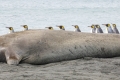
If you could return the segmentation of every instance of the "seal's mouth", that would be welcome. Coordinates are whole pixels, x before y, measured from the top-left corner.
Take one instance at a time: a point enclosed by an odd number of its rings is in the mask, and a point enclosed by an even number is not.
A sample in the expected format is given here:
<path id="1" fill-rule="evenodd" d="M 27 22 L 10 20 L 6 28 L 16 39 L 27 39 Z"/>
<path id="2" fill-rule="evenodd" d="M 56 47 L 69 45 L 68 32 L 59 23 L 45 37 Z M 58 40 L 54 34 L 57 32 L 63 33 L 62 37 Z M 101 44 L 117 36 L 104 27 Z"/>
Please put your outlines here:
<path id="1" fill-rule="evenodd" d="M 6 61 L 5 52 L 5 48 L 0 47 L 0 62 L 8 62 Z"/>

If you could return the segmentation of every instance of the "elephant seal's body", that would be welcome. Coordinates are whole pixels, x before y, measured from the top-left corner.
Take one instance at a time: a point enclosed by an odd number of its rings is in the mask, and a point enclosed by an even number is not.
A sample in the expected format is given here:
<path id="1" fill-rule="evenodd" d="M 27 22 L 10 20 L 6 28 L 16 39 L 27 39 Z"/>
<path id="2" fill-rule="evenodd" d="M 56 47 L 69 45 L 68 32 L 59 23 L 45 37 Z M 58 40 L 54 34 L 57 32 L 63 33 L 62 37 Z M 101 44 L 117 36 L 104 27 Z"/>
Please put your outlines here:
<path id="1" fill-rule="evenodd" d="M 27 31 L 18 33 L 10 34 L 9 35 L 10 36 L 14 35 L 15 36 L 11 39 L 10 37 L 11 42 L 8 43 L 6 40 L 6 46 L 2 45 L 4 46 L 0 45 L 0 46 L 4 48 L 2 54 L 5 53 L 6 59 L 8 64 L 19 64 L 19 62 L 22 62 L 34 64 L 43 64 L 60 61 L 76 59 L 86 57 L 113 57 L 120 56 L 120 35 L 116 34 L 98 34 L 86 33 L 82 33 L 67 31 L 58 31 L 52 30 L 54 31 L 48 30 L 35 30 L 31 31 Z M 2 38 L 2 37 L 0 37 L 0 41 Z M 6 36 L 3 37 L 8 37 Z"/>

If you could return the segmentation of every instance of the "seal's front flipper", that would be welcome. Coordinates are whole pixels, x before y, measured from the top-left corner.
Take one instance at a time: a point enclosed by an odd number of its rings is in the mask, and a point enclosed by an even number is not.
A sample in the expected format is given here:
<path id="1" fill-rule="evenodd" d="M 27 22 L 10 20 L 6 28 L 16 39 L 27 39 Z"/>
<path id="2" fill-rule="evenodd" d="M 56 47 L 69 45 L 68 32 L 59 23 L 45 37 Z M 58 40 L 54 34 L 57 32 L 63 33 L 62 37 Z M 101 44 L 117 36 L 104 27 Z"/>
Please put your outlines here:
<path id="1" fill-rule="evenodd" d="M 5 54 L 6 58 L 7 64 L 12 65 L 18 65 L 20 61 L 21 60 L 19 56 L 14 54 L 15 53 L 11 53 L 7 51 L 6 52 Z"/>
<path id="2" fill-rule="evenodd" d="M 7 59 L 7 64 L 12 65 L 18 65 L 19 64 L 19 60 L 15 59 Z"/>

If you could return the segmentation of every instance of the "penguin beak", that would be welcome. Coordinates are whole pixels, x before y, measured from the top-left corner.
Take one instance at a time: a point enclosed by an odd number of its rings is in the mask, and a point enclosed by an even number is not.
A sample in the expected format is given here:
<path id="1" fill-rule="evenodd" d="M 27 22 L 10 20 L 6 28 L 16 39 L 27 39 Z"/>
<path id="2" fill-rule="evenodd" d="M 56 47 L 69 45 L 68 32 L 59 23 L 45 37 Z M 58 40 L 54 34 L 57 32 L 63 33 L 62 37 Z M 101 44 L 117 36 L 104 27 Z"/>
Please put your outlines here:
<path id="1" fill-rule="evenodd" d="M 92 26 L 87 26 L 90 27 Z"/>
<path id="2" fill-rule="evenodd" d="M 59 27 L 57 24 L 56 27 Z"/>
<path id="3" fill-rule="evenodd" d="M 49 27 L 44 27 L 47 28 Z"/>
<path id="4" fill-rule="evenodd" d="M 20 25 L 22 27 L 25 25 Z"/>
<path id="5" fill-rule="evenodd" d="M 9 28 L 11 27 L 7 27 L 5 28 Z"/>
<path id="6" fill-rule="evenodd" d="M 76 26 L 75 25 L 71 25 L 74 26 L 76 29 Z"/>
<path id="7" fill-rule="evenodd" d="M 45 28 L 49 28 L 49 27 L 45 27 Z M 51 26 L 50 26 L 51 27 Z"/>
<path id="8" fill-rule="evenodd" d="M 106 26 L 106 24 L 101 24 L 104 25 Z"/>

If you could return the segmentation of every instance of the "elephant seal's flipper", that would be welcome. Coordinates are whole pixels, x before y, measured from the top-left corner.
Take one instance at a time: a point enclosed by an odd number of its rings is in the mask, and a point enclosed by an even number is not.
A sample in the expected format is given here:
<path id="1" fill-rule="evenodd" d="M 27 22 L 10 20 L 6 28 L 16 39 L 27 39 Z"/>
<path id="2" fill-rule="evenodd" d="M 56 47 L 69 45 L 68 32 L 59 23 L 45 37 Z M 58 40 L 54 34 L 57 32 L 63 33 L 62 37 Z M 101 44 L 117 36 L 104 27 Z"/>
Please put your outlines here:
<path id="1" fill-rule="evenodd" d="M 12 65 L 18 65 L 21 59 L 19 56 L 19 55 L 16 54 L 9 48 L 8 47 L 5 53 L 6 58 L 7 62 L 7 64 Z M 8 52 L 8 50 L 9 50 L 9 51 Z"/>
<path id="2" fill-rule="evenodd" d="M 7 59 L 7 64 L 12 65 L 18 65 L 19 64 L 19 60 L 17 59 L 16 59 L 11 58 Z"/>

